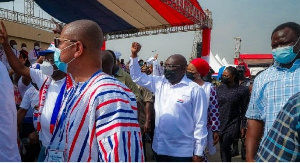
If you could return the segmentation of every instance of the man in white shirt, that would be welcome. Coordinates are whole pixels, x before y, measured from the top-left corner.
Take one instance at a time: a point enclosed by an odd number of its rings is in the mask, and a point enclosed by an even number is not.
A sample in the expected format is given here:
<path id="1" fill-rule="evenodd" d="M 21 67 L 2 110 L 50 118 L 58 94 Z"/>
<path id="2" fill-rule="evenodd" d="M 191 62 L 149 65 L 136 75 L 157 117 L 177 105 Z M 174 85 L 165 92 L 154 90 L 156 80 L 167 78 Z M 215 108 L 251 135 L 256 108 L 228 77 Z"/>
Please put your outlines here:
<path id="1" fill-rule="evenodd" d="M 155 131 L 153 141 L 153 149 L 155 152 L 157 161 L 169 162 L 184 161 L 184 162 L 199 161 L 204 161 L 204 152 L 207 140 L 207 101 L 205 93 L 202 88 L 195 83 L 188 79 L 185 75 L 187 64 L 186 60 L 182 55 L 176 54 L 169 57 L 165 62 L 165 66 L 164 76 L 152 76 L 141 73 L 140 67 L 138 63 L 137 53 L 140 51 L 141 47 L 140 43 L 134 42 L 131 48 L 130 74 L 134 82 L 147 88 L 155 94 Z"/>
<path id="2" fill-rule="evenodd" d="M 20 108 L 17 113 L 17 122 L 18 126 L 22 126 L 23 127 L 19 127 L 19 134 L 22 141 L 25 147 L 26 151 L 26 152 L 21 154 L 22 156 L 22 161 L 27 162 L 31 162 L 35 161 L 40 151 L 40 147 L 38 135 L 36 135 L 35 131 L 36 125 L 34 125 L 33 120 L 34 119 L 33 114 L 35 110 L 35 107 L 37 107 L 39 102 L 39 92 L 37 87 L 33 86 L 32 86 L 28 89 L 27 89 L 25 93 L 21 103 Z"/>
<path id="3" fill-rule="evenodd" d="M 0 104 L 1 102 L 0 111 L 0 133 L 1 137 L 0 142 L 0 161 L 3 162 L 19 162 L 21 161 L 17 143 L 17 112 L 14 99 L 14 88 L 7 71 L 5 67 L 1 61 L 0 63 Z"/>
<path id="4" fill-rule="evenodd" d="M 17 48 L 17 44 L 15 40 L 10 40 L 10 45 L 12 49 L 12 50 L 16 56 L 18 59 L 20 54 Z"/>
<path id="5" fill-rule="evenodd" d="M 7 40 L 7 34 L 3 22 L 1 22 L 2 28 L 2 37 L 0 37 L 0 44 L 2 44 L 6 54 L 8 61 L 15 72 L 23 76 L 31 78 L 32 82 L 37 84 L 39 89 L 43 93 L 40 95 L 39 112 L 39 116 L 37 122 L 37 129 L 40 130 L 39 134 L 39 138 L 42 143 L 43 147 L 42 147 L 38 161 L 44 161 L 45 156 L 45 149 L 49 144 L 55 125 L 55 121 L 53 125 L 51 119 L 56 119 L 58 115 L 53 116 L 53 112 L 56 104 L 57 98 L 60 92 L 64 92 L 63 86 L 66 81 L 65 78 L 66 74 L 58 69 L 54 64 L 54 55 L 55 47 L 52 43 L 47 50 L 39 52 L 39 55 L 44 57 L 43 64 L 39 65 L 40 69 L 44 69 L 44 72 L 51 72 L 51 69 L 53 74 L 44 75 L 42 71 L 24 66 L 25 65 L 19 61 L 13 53 L 9 47 Z"/>
<path id="6" fill-rule="evenodd" d="M 35 63 L 39 57 L 40 46 L 38 42 L 35 42 L 34 45 L 34 49 L 30 51 L 29 51 L 28 55 L 28 59 L 31 65 Z"/>

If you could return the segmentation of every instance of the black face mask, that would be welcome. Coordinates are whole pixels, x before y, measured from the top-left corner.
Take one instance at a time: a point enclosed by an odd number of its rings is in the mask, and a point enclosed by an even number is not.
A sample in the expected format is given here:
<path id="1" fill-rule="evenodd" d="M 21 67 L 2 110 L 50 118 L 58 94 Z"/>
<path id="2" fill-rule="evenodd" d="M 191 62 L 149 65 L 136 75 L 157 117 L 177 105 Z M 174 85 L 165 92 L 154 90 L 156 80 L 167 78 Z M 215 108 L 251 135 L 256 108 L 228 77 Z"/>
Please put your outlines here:
<path id="1" fill-rule="evenodd" d="M 165 69 L 164 72 L 165 78 L 171 83 L 172 83 L 178 79 L 178 76 L 176 75 L 176 71 L 174 70 Z"/>
<path id="2" fill-rule="evenodd" d="M 244 79 L 244 74 L 246 73 L 242 70 L 238 70 L 239 75 L 239 79 L 242 80 Z"/>
<path id="3" fill-rule="evenodd" d="M 193 81 L 194 79 L 195 81 L 194 73 L 190 72 L 186 72 L 186 74 L 187 78 L 188 78 Z"/>
<path id="4" fill-rule="evenodd" d="M 221 78 L 221 82 L 225 84 L 229 83 L 229 78 L 223 77 Z"/>

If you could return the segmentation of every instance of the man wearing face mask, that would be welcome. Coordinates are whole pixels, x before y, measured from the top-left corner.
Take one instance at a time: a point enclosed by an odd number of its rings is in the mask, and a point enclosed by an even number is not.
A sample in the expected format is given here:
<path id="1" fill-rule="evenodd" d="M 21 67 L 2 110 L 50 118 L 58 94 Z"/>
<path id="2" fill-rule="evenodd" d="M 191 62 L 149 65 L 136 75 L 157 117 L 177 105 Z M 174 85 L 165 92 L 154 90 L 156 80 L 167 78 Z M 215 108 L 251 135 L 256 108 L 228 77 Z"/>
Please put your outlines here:
<path id="1" fill-rule="evenodd" d="M 34 50 L 33 48 L 30 52 L 29 50 L 28 59 L 31 65 L 35 63 L 39 57 L 40 46 L 38 42 L 35 42 L 34 45 Z"/>
<path id="2" fill-rule="evenodd" d="M 300 25 L 293 22 L 287 22 L 276 27 L 272 33 L 271 38 L 271 42 L 272 52 L 275 63 L 256 77 L 253 85 L 251 98 L 246 116 L 248 119 L 248 125 L 246 137 L 246 161 L 254 161 L 254 157 L 258 148 L 261 138 L 264 139 L 272 126 L 275 119 L 279 111 L 286 103 L 290 97 L 300 91 L 300 53 L 299 55 L 300 47 Z"/>
<path id="3" fill-rule="evenodd" d="M 12 50 L 16 56 L 18 59 L 20 55 L 20 54 L 17 48 L 17 44 L 15 40 L 10 40 L 10 45 Z"/>
<path id="4" fill-rule="evenodd" d="M 20 58 L 25 59 L 23 60 L 27 60 L 25 62 L 25 66 L 28 67 L 30 66 L 30 63 L 28 57 L 27 45 L 24 43 L 21 44 L 21 49 L 19 53 L 20 53 Z"/>
<path id="5" fill-rule="evenodd" d="M 44 161 L 45 155 L 45 148 L 48 146 L 51 139 L 58 115 L 63 94 L 65 90 L 66 80 L 64 72 L 58 70 L 54 63 L 54 54 L 55 48 L 52 43 L 47 50 L 39 52 L 39 55 L 43 56 L 43 63 L 36 66 L 40 66 L 39 70 L 27 67 L 15 56 L 8 43 L 7 35 L 5 27 L 2 21 L 1 22 L 2 29 L 0 31 L 0 44 L 2 44 L 9 63 L 14 71 L 19 74 L 23 76 L 27 77 L 31 79 L 33 83 L 36 83 L 40 91 L 39 102 L 39 111 L 37 119 L 37 129 L 39 132 L 39 138 L 42 144 L 42 146 L 38 161 Z"/>
<path id="6" fill-rule="evenodd" d="M 187 64 L 186 60 L 181 54 L 176 54 L 169 57 L 165 62 L 164 76 L 154 76 L 141 73 L 140 67 L 138 61 L 137 55 L 141 48 L 140 44 L 133 41 L 131 49 L 130 73 L 134 82 L 146 88 L 155 94 L 155 128 L 153 142 L 153 148 L 157 161 L 170 162 L 182 161 L 186 162 L 197 161 L 204 161 L 204 152 L 207 140 L 207 99 L 205 93 L 201 87 L 189 79 L 185 75 Z"/>
<path id="7" fill-rule="evenodd" d="M 59 38 L 55 38 L 55 42 L 56 48 L 54 56 L 55 65 L 61 70 L 68 73 L 67 78 L 67 91 L 64 95 L 60 111 L 61 115 L 47 151 L 46 161 L 69 161 L 94 162 L 98 161 L 127 162 L 133 161 L 138 162 L 144 161 L 144 155 L 141 140 L 141 134 L 139 125 L 137 119 L 137 109 L 135 96 L 127 86 L 106 73 L 102 72 L 101 48 L 103 41 L 103 35 L 102 30 L 98 24 L 89 20 L 78 20 L 65 25 Z"/>

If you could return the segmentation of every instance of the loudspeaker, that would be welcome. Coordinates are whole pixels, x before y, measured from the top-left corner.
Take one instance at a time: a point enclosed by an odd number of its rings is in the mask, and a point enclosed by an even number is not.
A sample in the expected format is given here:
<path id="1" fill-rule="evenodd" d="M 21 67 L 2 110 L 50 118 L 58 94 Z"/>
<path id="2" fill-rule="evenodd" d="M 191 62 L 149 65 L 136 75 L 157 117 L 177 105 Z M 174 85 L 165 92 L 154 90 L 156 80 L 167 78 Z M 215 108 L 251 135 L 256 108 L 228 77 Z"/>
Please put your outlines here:
<path id="1" fill-rule="evenodd" d="M 197 50 L 196 54 L 197 52 L 197 58 L 201 58 L 202 54 L 202 42 L 198 42 L 197 45 L 196 50 Z"/>

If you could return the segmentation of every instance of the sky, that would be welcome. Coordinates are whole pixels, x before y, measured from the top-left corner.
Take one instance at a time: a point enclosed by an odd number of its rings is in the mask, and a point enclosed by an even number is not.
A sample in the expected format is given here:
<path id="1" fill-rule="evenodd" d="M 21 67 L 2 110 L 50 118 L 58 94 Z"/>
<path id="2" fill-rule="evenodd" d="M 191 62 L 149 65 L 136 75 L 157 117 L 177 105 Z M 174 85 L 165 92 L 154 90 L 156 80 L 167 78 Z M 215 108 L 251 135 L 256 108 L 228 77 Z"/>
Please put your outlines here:
<path id="1" fill-rule="evenodd" d="M 270 39 L 272 31 L 279 25 L 286 22 L 293 21 L 300 24 L 300 12 L 299 8 L 300 4 L 300 0 L 198 0 L 198 1 L 203 9 L 208 9 L 212 12 L 213 26 L 211 40 L 211 50 L 213 54 L 218 54 L 222 60 L 223 56 L 229 63 L 233 63 L 235 43 L 234 37 L 241 37 L 241 53 L 256 54 L 260 54 L 271 53 Z M 158 60 L 166 60 L 171 54 L 183 54 L 188 60 L 191 55 L 193 45 L 193 41 L 195 32 L 180 32 L 182 33 L 170 34 L 164 34 L 152 36 L 139 37 L 107 41 L 106 48 L 112 50 L 121 52 L 122 56 L 126 61 L 129 59 L 131 43 L 135 41 L 141 43 L 142 48 L 138 56 L 142 59 L 146 59 L 158 53 L 159 55 Z M 24 12 L 23 0 L 17 0 L 15 3 L 15 10 Z M 50 17 L 46 13 L 40 10 L 36 4 L 35 6 L 35 15 L 39 15 L 45 18 Z M 7 8 L 12 10 L 13 8 L 12 2 L 8 3 L 2 3 L 1 7 Z"/>

